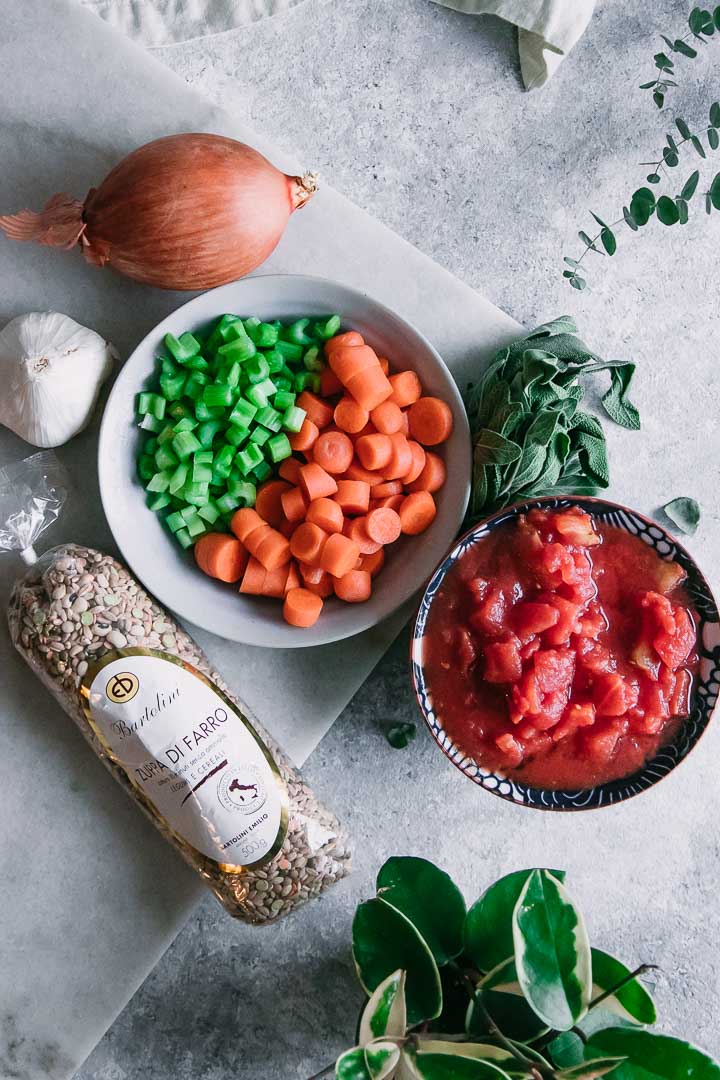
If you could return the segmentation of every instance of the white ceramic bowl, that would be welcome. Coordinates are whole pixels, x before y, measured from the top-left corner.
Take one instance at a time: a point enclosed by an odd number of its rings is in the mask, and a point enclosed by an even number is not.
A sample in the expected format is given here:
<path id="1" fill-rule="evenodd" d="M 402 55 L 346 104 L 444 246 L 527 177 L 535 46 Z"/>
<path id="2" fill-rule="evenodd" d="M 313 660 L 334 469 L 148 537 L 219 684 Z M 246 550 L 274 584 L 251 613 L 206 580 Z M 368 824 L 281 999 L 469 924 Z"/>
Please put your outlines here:
<path id="1" fill-rule="evenodd" d="M 374 626 L 397 609 L 423 586 L 454 540 L 463 518 L 469 493 L 471 447 L 468 423 L 458 388 L 438 353 L 416 329 L 365 294 L 321 278 L 287 275 L 250 277 L 210 291 L 181 306 L 144 338 L 126 362 L 112 389 L 104 414 L 99 441 L 99 483 L 104 510 L 115 539 L 129 567 L 162 604 L 190 622 L 226 638 L 264 647 L 306 647 L 343 639 Z M 183 552 L 156 515 L 146 507 L 144 490 L 137 479 L 136 460 L 139 438 L 135 415 L 136 396 L 155 370 L 164 335 L 196 329 L 227 312 L 270 320 L 339 312 L 345 328 L 357 329 L 380 354 L 389 357 L 393 370 L 416 369 L 426 393 L 447 400 L 454 414 L 454 433 L 441 450 L 447 465 L 447 482 L 437 496 L 438 515 L 430 528 L 419 537 L 403 538 L 388 549 L 386 566 L 375 582 L 372 598 L 362 605 L 345 604 L 333 598 L 326 601 L 318 622 L 307 631 L 291 627 L 283 621 L 280 601 L 240 595 L 236 586 L 222 584 L 205 576 L 196 568 L 191 552 Z"/>

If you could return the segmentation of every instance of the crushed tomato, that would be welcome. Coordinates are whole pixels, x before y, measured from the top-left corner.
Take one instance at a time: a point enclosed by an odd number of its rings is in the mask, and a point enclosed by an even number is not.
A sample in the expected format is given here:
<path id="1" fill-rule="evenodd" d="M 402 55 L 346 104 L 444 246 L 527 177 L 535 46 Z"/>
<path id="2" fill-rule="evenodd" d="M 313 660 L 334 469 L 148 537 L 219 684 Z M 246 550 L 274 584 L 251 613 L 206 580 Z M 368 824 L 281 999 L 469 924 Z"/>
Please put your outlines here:
<path id="1" fill-rule="evenodd" d="M 435 709 L 452 740 L 483 766 L 540 789 L 584 789 L 632 774 L 673 738 L 690 708 L 692 685 L 698 662 L 694 613 L 682 585 L 685 573 L 677 563 L 664 561 L 638 537 L 595 519 L 577 507 L 555 511 L 537 509 L 498 529 L 467 551 L 448 572 L 430 610 L 424 644 L 425 673 Z"/>

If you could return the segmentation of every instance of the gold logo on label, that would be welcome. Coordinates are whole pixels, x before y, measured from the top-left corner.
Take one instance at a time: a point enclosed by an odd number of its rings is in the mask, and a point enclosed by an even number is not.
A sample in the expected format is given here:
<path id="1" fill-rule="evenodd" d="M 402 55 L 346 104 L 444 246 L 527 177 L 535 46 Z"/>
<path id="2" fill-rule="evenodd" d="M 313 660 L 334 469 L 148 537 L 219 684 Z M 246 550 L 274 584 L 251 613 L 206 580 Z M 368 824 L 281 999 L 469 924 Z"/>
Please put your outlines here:
<path id="1" fill-rule="evenodd" d="M 123 704 L 133 699 L 139 691 L 139 680 L 135 675 L 129 672 L 121 672 L 113 675 L 106 685 L 105 690 L 107 698 L 114 703 Z"/>

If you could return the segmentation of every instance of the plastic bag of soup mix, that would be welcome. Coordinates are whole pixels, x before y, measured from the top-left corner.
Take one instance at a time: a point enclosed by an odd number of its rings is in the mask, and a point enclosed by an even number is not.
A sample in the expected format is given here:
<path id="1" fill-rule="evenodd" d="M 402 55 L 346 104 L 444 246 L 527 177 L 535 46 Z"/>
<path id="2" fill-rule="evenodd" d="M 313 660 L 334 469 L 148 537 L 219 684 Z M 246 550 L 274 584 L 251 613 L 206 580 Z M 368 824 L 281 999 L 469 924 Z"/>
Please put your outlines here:
<path id="1" fill-rule="evenodd" d="M 273 740 L 229 689 L 197 644 L 114 557 L 84 546 L 66 543 L 36 556 L 35 545 L 44 531 L 61 513 L 65 497 L 61 466 L 51 453 L 41 453 L 0 471 L 0 551 L 15 551 L 26 565 L 13 590 L 7 615 L 14 646 L 79 727 L 97 755 L 168 840 L 201 877 L 229 913 L 255 925 L 278 919 L 348 874 L 350 856 L 345 835 L 335 817 L 323 807 Z"/>

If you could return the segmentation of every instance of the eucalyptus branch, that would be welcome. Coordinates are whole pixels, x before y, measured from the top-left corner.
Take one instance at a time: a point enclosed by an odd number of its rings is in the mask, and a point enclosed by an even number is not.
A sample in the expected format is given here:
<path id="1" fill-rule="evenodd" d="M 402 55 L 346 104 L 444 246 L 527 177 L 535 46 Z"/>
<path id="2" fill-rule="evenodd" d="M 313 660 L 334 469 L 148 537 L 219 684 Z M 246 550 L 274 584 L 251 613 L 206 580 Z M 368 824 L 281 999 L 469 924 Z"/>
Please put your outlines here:
<path id="1" fill-rule="evenodd" d="M 713 36 L 716 30 L 720 31 L 720 5 L 712 13 L 708 10 L 697 7 L 693 8 L 688 17 L 689 31 L 683 36 L 673 40 L 661 33 L 660 37 L 669 52 L 662 51 L 655 54 L 654 58 L 657 75 L 650 81 L 640 84 L 640 89 L 651 91 L 654 104 L 661 110 L 664 105 L 666 89 L 678 85 L 671 76 L 675 76 L 675 64 L 668 53 L 675 53 L 689 59 L 695 59 L 698 55 L 698 50 L 688 43 L 692 40 L 697 44 L 706 44 L 708 39 Z"/>
<path id="2" fill-rule="evenodd" d="M 658 966 L 653 964 L 640 964 L 634 971 L 629 973 L 622 979 L 613 986 L 605 990 L 601 993 L 588 1004 L 588 1011 L 594 1008 L 603 1001 L 613 996 L 626 985 L 635 979 L 653 970 L 658 970 Z"/>

